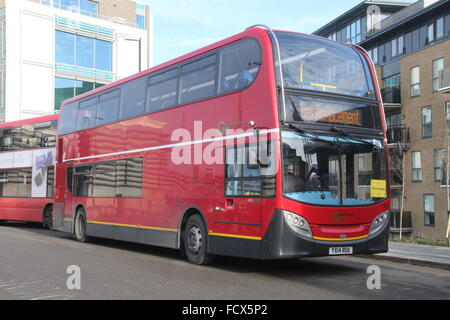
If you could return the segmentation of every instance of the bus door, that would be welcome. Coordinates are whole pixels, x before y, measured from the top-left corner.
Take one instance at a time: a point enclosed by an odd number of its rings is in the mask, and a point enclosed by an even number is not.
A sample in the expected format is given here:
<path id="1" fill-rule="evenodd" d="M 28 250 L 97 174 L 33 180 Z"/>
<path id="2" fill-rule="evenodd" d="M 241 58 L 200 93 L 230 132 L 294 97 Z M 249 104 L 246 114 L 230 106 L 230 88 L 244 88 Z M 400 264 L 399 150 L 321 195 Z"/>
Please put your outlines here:
<path id="1" fill-rule="evenodd" d="M 73 162 L 66 162 L 68 163 L 58 164 L 57 167 L 55 190 L 54 213 L 53 225 L 55 229 L 63 229 L 65 217 L 68 221 L 72 216 L 72 202 L 73 198 L 72 194 L 73 182 L 73 173 L 74 167 Z"/>
<path id="2" fill-rule="evenodd" d="M 258 235 L 260 231 L 261 223 L 262 203 L 261 192 L 262 188 L 261 169 L 256 159 L 252 160 L 258 150 L 255 145 L 240 145 L 226 148 L 227 156 L 227 160 L 225 172 L 225 189 L 224 202 L 220 207 L 224 208 L 216 214 L 223 223 L 221 229 L 222 233 L 232 233 Z"/>

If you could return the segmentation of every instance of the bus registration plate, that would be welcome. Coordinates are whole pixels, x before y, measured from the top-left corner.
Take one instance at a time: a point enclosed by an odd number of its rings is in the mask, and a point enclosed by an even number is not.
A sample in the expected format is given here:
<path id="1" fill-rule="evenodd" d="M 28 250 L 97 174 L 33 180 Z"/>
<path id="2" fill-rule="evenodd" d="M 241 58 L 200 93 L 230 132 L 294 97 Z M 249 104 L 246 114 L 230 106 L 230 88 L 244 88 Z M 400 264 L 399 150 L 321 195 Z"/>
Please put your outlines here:
<path id="1" fill-rule="evenodd" d="M 329 255 L 348 255 L 353 254 L 353 247 L 333 247 L 329 248 Z"/>

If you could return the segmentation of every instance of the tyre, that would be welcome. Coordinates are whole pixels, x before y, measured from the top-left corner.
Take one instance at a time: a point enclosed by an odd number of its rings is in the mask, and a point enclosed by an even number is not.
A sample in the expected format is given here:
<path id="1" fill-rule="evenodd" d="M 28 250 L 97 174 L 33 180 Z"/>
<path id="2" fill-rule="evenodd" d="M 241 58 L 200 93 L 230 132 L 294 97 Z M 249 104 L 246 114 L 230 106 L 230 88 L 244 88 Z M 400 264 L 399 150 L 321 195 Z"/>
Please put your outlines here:
<path id="1" fill-rule="evenodd" d="M 202 218 L 200 215 L 197 214 L 190 217 L 187 222 L 183 234 L 183 238 L 184 248 L 185 254 L 189 262 L 199 265 L 204 265 L 208 264 L 212 262 L 212 255 L 207 253 L 207 247 L 208 241 L 206 228 Z"/>
<path id="2" fill-rule="evenodd" d="M 75 240 L 81 242 L 87 242 L 87 238 L 86 227 L 87 223 L 86 222 L 86 216 L 84 210 L 80 208 L 80 209 L 77 210 L 75 220 L 74 227 L 74 231 L 73 235 Z"/>
<path id="3" fill-rule="evenodd" d="M 43 214 L 43 220 L 42 225 L 44 228 L 51 229 L 52 227 L 52 215 L 53 209 L 51 205 L 50 205 L 46 207 Z"/>

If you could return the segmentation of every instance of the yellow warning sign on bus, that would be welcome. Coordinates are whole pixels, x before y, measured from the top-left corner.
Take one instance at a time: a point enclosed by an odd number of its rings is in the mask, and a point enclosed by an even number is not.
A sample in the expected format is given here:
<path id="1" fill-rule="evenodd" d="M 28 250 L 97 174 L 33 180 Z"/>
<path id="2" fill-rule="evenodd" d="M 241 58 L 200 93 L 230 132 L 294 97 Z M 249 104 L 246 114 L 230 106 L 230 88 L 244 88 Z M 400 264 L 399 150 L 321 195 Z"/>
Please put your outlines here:
<path id="1" fill-rule="evenodd" d="M 388 195 L 387 194 L 386 180 L 377 180 L 373 179 L 371 180 L 370 193 L 370 197 L 373 198 L 384 198 Z"/>

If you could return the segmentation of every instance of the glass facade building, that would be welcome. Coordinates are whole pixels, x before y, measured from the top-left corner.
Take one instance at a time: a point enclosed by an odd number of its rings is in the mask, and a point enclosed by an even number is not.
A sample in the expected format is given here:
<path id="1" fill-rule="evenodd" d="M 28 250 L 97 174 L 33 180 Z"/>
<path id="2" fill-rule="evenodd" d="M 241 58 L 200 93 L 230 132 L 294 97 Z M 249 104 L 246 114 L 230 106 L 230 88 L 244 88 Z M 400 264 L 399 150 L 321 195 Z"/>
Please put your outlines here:
<path id="1" fill-rule="evenodd" d="M 146 6 L 131 0 L 122 0 L 118 1 L 102 0 L 0 0 L 0 122 L 12 121 L 60 112 L 61 103 L 65 100 L 138 72 L 140 67 L 145 70 L 151 63 L 151 43 L 152 39 L 148 24 L 150 12 Z M 139 47 L 136 42 L 127 41 L 129 39 L 139 39 Z M 142 61 L 138 64 L 138 57 L 142 57 Z"/>

